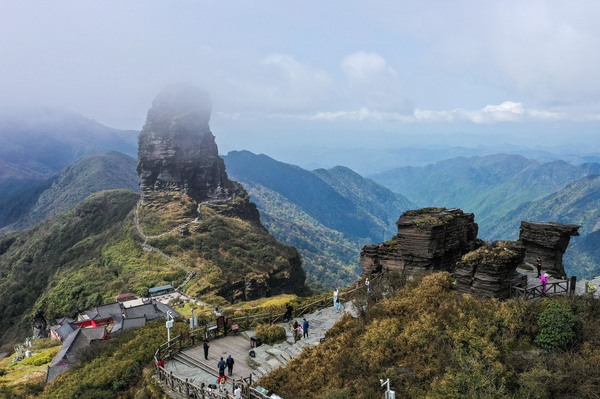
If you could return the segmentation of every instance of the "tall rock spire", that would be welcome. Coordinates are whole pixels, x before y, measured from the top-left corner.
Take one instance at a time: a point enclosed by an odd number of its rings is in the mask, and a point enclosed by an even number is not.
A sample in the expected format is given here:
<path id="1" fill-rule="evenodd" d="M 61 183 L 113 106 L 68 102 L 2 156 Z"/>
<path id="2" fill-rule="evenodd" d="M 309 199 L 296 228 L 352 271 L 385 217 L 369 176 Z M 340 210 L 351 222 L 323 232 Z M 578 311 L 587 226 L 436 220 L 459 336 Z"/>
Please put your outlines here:
<path id="1" fill-rule="evenodd" d="M 233 186 L 226 173 L 223 160 L 219 156 L 215 138 L 208 127 L 212 107 L 208 93 L 188 84 L 178 84 L 166 87 L 156 98 L 148 112 L 146 122 L 139 136 L 138 163 L 137 168 L 142 194 L 146 198 L 151 192 L 164 191 L 179 191 L 188 195 L 196 201 L 219 200 L 231 198 Z"/>

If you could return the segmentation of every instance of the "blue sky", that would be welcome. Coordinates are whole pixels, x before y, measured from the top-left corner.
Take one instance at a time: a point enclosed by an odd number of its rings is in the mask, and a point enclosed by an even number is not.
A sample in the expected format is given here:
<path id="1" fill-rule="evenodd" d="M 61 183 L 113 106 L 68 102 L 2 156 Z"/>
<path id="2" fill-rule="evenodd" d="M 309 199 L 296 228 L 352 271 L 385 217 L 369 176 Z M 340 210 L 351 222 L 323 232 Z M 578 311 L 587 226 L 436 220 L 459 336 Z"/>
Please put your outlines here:
<path id="1" fill-rule="evenodd" d="M 0 106 L 45 105 L 69 108 L 110 126 L 140 130 L 152 100 L 161 88 L 172 82 L 187 81 L 209 90 L 214 102 L 211 126 L 221 150 L 249 149 L 260 153 L 313 144 L 354 148 L 442 142 L 463 146 L 505 142 L 532 146 L 562 146 L 585 142 L 592 151 L 600 118 L 600 4 L 596 1 L 328 1 L 101 1 L 3 1 L 0 25 Z"/>

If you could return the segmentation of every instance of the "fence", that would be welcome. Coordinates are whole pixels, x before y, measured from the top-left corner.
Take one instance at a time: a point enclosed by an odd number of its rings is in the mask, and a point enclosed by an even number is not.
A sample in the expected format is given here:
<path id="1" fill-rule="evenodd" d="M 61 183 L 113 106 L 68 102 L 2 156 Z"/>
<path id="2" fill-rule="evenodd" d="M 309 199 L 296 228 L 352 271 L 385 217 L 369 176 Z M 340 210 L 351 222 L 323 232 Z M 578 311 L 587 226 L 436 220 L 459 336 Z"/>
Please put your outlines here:
<path id="1" fill-rule="evenodd" d="M 552 282 L 545 285 L 540 284 L 540 285 L 531 288 L 523 287 L 511 286 L 511 292 L 510 290 L 511 297 L 521 297 L 528 300 L 552 295 L 567 294 L 569 293 L 569 287 L 570 285 L 569 280 L 559 280 L 561 281 Z"/>
<path id="2" fill-rule="evenodd" d="M 199 386 L 188 380 L 176 376 L 159 365 L 160 360 L 170 358 L 184 349 L 203 342 L 205 338 L 217 338 L 216 334 L 212 336 L 213 332 L 217 331 L 216 325 L 206 325 L 203 329 L 179 335 L 159 346 L 155 352 L 154 358 L 159 380 L 172 390 L 192 399 L 219 399 L 234 398 L 232 393 L 238 383 L 241 387 L 243 398 L 248 399 L 268 399 L 269 397 L 253 387 L 251 377 L 238 380 L 232 380 L 227 384 L 227 388 L 220 392 L 203 385 Z M 228 319 L 227 324 L 230 326 L 237 323 L 239 331 L 252 329 L 258 325 L 267 323 L 271 324 L 284 321 L 285 313 L 265 313 L 242 316 Z M 293 311 L 292 317 L 298 317 L 332 306 L 333 295 L 312 302 Z M 367 287 L 362 286 L 338 293 L 341 300 L 348 302 L 355 298 L 356 294 Z M 370 282 L 375 282 L 383 275 L 380 273 L 372 278 Z M 204 370 L 210 372 L 213 370 Z"/>

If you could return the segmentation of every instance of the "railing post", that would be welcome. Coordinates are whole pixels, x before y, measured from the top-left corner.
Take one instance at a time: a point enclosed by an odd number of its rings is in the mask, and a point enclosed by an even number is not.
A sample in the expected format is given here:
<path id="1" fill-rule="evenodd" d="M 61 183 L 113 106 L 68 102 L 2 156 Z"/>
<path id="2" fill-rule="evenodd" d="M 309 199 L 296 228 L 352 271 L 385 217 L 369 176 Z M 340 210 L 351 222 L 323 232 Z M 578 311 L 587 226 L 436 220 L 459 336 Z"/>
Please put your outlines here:
<path id="1" fill-rule="evenodd" d="M 574 294 L 575 292 L 577 278 L 576 276 L 572 276 L 570 280 L 569 290 L 571 294 Z"/>
<path id="2" fill-rule="evenodd" d="M 190 391 L 188 382 L 188 378 L 185 379 L 186 391 L 186 396 L 189 397 Z"/>

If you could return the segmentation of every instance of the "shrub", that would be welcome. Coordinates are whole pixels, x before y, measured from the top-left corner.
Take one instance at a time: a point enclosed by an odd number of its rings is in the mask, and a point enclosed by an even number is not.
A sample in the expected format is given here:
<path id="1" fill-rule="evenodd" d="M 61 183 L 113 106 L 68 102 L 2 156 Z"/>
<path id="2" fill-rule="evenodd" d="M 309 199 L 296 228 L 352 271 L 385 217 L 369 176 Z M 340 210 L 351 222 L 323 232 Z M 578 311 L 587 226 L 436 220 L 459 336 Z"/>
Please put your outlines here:
<path id="1" fill-rule="evenodd" d="M 262 324 L 257 326 L 256 330 L 256 334 L 260 339 L 262 341 L 268 344 L 278 343 L 284 341 L 286 338 L 286 333 L 285 328 L 277 325 L 266 324 Z"/>
<path id="2" fill-rule="evenodd" d="M 52 358 L 53 357 L 47 354 L 37 354 L 23 360 L 21 362 L 22 365 L 27 365 L 40 366 L 51 362 Z"/>
<path id="3" fill-rule="evenodd" d="M 539 334 L 535 337 L 535 343 L 541 348 L 547 351 L 558 350 L 565 350 L 571 348 L 576 342 L 578 337 L 577 334 L 579 324 L 577 318 L 568 304 L 563 302 L 547 301 L 538 319 Z"/>

